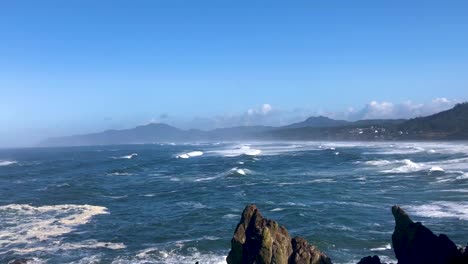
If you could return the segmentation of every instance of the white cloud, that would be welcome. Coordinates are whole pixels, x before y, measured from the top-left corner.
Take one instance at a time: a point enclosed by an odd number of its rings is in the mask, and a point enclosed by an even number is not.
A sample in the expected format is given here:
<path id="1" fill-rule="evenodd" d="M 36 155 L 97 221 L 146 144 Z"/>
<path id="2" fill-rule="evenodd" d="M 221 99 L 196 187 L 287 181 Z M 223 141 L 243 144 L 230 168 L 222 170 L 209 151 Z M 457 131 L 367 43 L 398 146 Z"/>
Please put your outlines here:
<path id="1" fill-rule="evenodd" d="M 381 101 L 383 102 L 373 101 L 369 102 L 364 108 L 358 111 L 349 111 L 345 114 L 346 118 L 351 120 L 364 119 L 391 119 L 412 118 L 420 116 L 425 116 L 429 115 L 452 108 L 458 101 L 445 98 L 436 98 L 428 103 L 415 103 L 411 101 L 406 101 L 402 103 L 396 103 Z"/>
<path id="2" fill-rule="evenodd" d="M 300 122 L 312 116 L 326 116 L 335 119 L 348 120 L 352 121 L 362 119 L 389 119 L 412 118 L 420 116 L 425 116 L 449 109 L 461 101 L 444 98 L 437 98 L 425 103 L 416 103 L 412 101 L 408 101 L 397 103 L 386 101 L 371 101 L 363 107 L 350 107 L 341 111 L 329 111 L 322 109 L 296 108 L 291 110 L 278 108 L 267 103 L 248 109 L 244 112 L 240 113 L 218 115 L 213 117 L 199 117 L 188 120 L 174 120 L 172 117 L 168 120 L 163 121 L 185 129 L 196 128 L 205 130 L 217 128 L 240 126 L 251 126 L 255 125 L 276 126 L 288 125 L 293 123 Z"/>
<path id="3" fill-rule="evenodd" d="M 272 111 L 272 106 L 269 104 L 263 104 L 261 110 L 264 115 L 265 115 Z"/>

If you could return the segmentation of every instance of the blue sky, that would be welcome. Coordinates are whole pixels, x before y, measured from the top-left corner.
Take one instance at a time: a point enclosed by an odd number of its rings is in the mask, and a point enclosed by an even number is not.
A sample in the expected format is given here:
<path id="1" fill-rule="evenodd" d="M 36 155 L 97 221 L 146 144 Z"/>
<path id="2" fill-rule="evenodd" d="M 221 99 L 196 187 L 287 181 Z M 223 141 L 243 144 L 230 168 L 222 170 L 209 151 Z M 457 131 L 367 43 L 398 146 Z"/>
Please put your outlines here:
<path id="1" fill-rule="evenodd" d="M 150 122 L 165 122 L 182 127 L 210 127 L 249 124 L 280 124 L 316 114 L 323 114 L 338 118 L 407 117 L 438 111 L 468 98 L 468 1 L 161 1 L 18 1 L 0 2 L 0 146 L 15 146 L 30 145 L 45 137 L 90 132 L 111 128 L 126 128 Z"/>

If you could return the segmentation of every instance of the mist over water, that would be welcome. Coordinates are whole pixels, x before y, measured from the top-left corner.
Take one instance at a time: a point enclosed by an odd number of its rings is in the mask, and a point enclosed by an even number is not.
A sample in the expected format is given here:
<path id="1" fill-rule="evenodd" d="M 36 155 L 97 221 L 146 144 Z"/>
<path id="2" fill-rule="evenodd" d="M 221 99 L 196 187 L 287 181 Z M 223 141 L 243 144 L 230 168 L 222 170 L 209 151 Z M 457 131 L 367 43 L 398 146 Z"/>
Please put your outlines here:
<path id="1" fill-rule="evenodd" d="M 420 221 L 436 233 L 446 233 L 456 244 L 465 245 L 468 234 L 468 142 L 443 143 L 439 142 L 397 143 L 316 142 L 234 143 L 219 142 L 194 144 L 165 144 L 0 150 L 0 263 L 19 258 L 30 258 L 39 263 L 196 263 L 224 263 L 235 227 L 246 204 L 256 203 L 264 216 L 275 220 L 286 227 L 293 236 L 302 236 L 330 256 L 334 263 L 355 263 L 364 256 L 376 254 L 383 257 L 384 261 L 396 261 L 390 244 L 394 221 L 389 208 L 395 204 L 402 206 L 415 221 Z"/>

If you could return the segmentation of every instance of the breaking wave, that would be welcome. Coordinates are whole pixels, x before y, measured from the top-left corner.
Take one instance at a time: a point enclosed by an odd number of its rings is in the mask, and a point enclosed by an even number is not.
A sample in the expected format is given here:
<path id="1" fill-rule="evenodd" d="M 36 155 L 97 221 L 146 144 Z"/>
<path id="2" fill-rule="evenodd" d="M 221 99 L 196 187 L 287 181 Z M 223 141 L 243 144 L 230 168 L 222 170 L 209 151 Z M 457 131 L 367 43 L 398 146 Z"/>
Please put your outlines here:
<path id="1" fill-rule="evenodd" d="M 193 151 L 191 152 L 183 153 L 176 156 L 176 158 L 188 159 L 189 158 L 193 157 L 202 156 L 204 153 L 201 151 Z"/>
<path id="2" fill-rule="evenodd" d="M 412 214 L 423 217 L 438 218 L 456 218 L 456 219 L 468 221 L 468 202 L 459 202 L 437 201 L 439 202 L 434 202 L 422 205 L 408 206 L 408 210 L 410 215 Z"/>
<path id="3" fill-rule="evenodd" d="M 1 160 L 0 161 L 0 166 L 6 166 L 14 164 L 18 163 L 17 162 L 17 161 Z"/>
<path id="4" fill-rule="evenodd" d="M 99 206 L 66 204 L 62 205 L 49 205 L 37 207 L 25 204 L 12 204 L 8 205 L 0 206 L 0 244 L 0 248 L 7 249 L 20 253 L 27 253 L 35 251 L 54 251 L 54 246 L 67 249 L 75 249 L 95 247 L 105 247 L 113 249 L 124 248 L 123 244 L 118 244 L 100 242 L 92 240 L 76 244 L 62 243 L 54 238 L 73 232 L 79 226 L 88 223 L 92 217 L 97 215 L 108 214 L 107 208 Z"/>
<path id="5" fill-rule="evenodd" d="M 115 159 L 131 159 L 139 155 L 137 153 L 133 153 L 131 154 L 118 157 L 112 157 Z"/>

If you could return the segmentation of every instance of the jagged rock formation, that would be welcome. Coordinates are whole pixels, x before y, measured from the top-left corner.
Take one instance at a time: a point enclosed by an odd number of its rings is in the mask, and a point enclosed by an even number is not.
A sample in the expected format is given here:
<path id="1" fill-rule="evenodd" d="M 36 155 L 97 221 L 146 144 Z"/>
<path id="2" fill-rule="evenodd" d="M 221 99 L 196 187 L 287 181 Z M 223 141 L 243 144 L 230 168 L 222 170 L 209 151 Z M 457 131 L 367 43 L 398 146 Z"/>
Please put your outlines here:
<path id="1" fill-rule="evenodd" d="M 331 264 L 331 259 L 310 244 L 304 239 L 299 237 L 291 238 L 287 230 L 274 221 L 263 217 L 255 205 L 248 205 L 244 210 L 231 242 L 231 250 L 226 260 L 228 264 L 274 264 Z M 392 210 L 395 220 L 395 228 L 392 238 L 393 248 L 399 264 L 468 264 L 468 247 L 458 249 L 456 245 L 444 234 L 437 236 L 419 222 L 414 223 L 403 209 L 393 205 Z M 378 256 L 368 256 L 360 260 L 357 264 L 382 264 Z"/>
<path id="2" fill-rule="evenodd" d="M 324 254 L 317 249 L 302 238 L 297 237 L 292 239 L 286 229 L 273 220 L 263 218 L 259 211 L 255 205 L 248 205 L 244 210 L 240 221 L 235 231 L 233 239 L 231 241 L 231 250 L 226 260 L 228 264 L 258 264 L 262 263 L 287 264 L 331 264 L 331 260 Z"/>
<path id="3" fill-rule="evenodd" d="M 414 223 L 403 209 L 397 206 L 393 206 L 392 210 L 395 220 L 395 229 L 392 237 L 392 241 L 395 254 L 399 264 L 433 263 L 434 264 L 457 264 L 468 263 L 463 260 L 463 254 L 451 240 L 444 234 L 437 236 L 430 230 L 424 226 L 419 222 Z"/>

